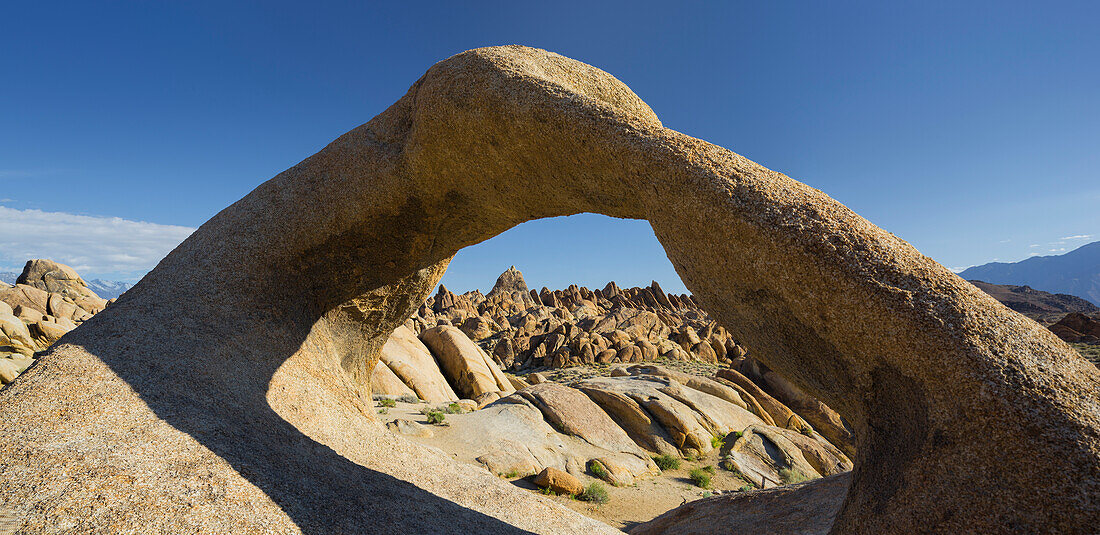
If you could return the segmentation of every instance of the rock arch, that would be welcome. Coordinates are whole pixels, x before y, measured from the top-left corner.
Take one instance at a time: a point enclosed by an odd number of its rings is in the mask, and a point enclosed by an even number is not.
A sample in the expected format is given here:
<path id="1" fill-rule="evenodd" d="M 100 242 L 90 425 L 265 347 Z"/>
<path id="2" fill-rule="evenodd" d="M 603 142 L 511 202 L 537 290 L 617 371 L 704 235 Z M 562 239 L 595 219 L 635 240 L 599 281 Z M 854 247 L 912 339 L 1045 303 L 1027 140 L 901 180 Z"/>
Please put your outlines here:
<path id="1" fill-rule="evenodd" d="M 603 71 L 543 50 L 511 46 L 472 50 L 439 62 L 389 109 L 268 182 L 208 221 L 111 307 L 72 332 L 0 395 L 1 500 L 33 533 L 70 527 L 142 526 L 146 530 L 250 530 L 468 532 L 599 532 L 605 527 L 432 452 L 388 436 L 374 422 L 362 386 L 388 333 L 427 295 L 456 251 L 533 218 L 588 212 L 648 220 L 695 299 L 778 371 L 843 413 L 854 426 L 860 453 L 851 488 L 832 528 L 834 532 L 1084 532 L 1100 521 L 1100 373 L 1045 329 L 1010 311 L 893 235 L 874 226 L 824 194 L 724 149 L 665 128 L 650 109 L 624 85 Z"/>

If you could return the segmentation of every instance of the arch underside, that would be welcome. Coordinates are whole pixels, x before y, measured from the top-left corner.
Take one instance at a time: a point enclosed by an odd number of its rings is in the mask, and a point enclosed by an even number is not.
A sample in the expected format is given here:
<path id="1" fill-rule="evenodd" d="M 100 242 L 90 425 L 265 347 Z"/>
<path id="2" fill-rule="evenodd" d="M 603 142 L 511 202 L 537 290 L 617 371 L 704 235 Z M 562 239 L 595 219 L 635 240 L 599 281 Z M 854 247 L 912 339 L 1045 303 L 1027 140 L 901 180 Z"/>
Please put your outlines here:
<path id="1" fill-rule="evenodd" d="M 531 219 L 588 212 L 648 221 L 695 300 L 770 367 L 836 409 L 853 425 L 859 453 L 850 489 L 832 527 L 834 533 L 1076 531 L 1097 525 L 1100 488 L 1100 413 L 1097 370 L 1046 330 L 1009 310 L 894 236 L 876 227 L 822 193 L 724 149 L 665 128 L 644 102 L 606 72 L 552 53 L 520 46 L 469 51 L 436 64 L 391 108 L 263 185 L 207 222 L 119 301 L 63 339 L 41 362 L 1 393 L 2 450 L 24 468 L 3 467 L 4 476 L 26 482 L 0 490 L 5 502 L 42 504 L 25 515 L 45 532 L 90 511 L 121 525 L 138 525 L 156 513 L 170 527 L 220 528 L 376 531 L 592 532 L 607 528 L 440 455 L 388 435 L 373 421 L 366 380 L 386 338 L 429 295 L 455 252 Z M 1062 474 L 1037 494 L 1029 476 L 1037 467 Z M 71 494 L 64 480 L 101 489 L 97 498 Z M 143 484 L 144 495 L 129 494 L 117 479 Z M 722 513 L 737 519 L 736 501 Z"/>

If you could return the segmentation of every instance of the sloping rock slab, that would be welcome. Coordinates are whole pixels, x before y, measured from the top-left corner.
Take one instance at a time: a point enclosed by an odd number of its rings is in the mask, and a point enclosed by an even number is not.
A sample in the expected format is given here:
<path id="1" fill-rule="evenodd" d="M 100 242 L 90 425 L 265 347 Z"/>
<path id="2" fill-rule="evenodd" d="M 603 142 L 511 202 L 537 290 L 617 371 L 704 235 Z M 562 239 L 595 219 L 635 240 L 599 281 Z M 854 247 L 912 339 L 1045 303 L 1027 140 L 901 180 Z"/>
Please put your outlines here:
<path id="1" fill-rule="evenodd" d="M 459 398 L 441 372 L 435 358 L 412 330 L 402 324 L 394 330 L 383 347 L 379 361 L 385 364 L 398 377 L 421 399 L 433 403 L 441 403 L 455 401 Z"/>
<path id="2" fill-rule="evenodd" d="M 805 483 L 770 489 L 723 495 L 693 501 L 665 513 L 650 521 L 631 528 L 628 533 L 632 535 L 711 535 L 721 533 L 749 533 L 763 535 L 825 535 L 829 533 L 850 486 L 852 478 L 850 472 Z"/>

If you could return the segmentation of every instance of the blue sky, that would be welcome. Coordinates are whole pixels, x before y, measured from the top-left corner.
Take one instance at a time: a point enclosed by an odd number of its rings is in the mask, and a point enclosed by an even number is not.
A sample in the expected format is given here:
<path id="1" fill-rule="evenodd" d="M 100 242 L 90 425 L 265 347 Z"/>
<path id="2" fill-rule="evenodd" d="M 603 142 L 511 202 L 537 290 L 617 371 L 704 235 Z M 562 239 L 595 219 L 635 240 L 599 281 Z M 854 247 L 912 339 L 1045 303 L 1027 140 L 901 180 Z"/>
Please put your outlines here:
<path id="1" fill-rule="evenodd" d="M 486 45 L 518 43 L 550 49 L 610 71 L 648 102 L 667 126 L 721 145 L 822 190 L 952 269 L 1035 254 L 1057 254 L 1100 236 L 1100 31 L 1100 8 L 1089 2 L 921 2 L 904 7 L 892 2 L 844 2 L 416 3 L 55 2 L 9 4 L 0 30 L 0 270 L 19 267 L 27 256 L 50 256 L 73 264 L 90 278 L 136 279 L 192 229 L 257 185 L 318 150 L 338 135 L 366 121 L 397 99 L 431 64 L 463 50 Z M 513 264 L 525 271 L 530 285 L 557 287 L 574 282 L 600 287 L 609 278 L 632 286 L 657 278 L 668 290 L 683 290 L 646 223 L 586 215 L 528 223 L 459 254 L 443 282 L 458 290 L 490 287 L 499 272 Z"/>

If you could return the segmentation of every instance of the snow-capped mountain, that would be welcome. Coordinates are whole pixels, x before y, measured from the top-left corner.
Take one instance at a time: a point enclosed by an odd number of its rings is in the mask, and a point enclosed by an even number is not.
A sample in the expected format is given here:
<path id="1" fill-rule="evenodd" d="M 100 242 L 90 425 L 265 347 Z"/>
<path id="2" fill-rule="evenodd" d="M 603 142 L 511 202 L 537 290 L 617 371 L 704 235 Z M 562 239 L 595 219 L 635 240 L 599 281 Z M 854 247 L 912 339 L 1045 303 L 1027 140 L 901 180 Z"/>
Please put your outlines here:
<path id="1" fill-rule="evenodd" d="M 0 271 L 0 282 L 6 283 L 10 285 L 14 285 L 16 280 L 20 274 L 20 272 L 12 271 Z"/>
<path id="2" fill-rule="evenodd" d="M 118 281 L 108 281 L 100 279 L 92 279 L 86 281 L 89 288 L 99 296 L 105 299 L 115 298 L 119 296 L 128 289 L 132 287 L 132 284 Z"/>

